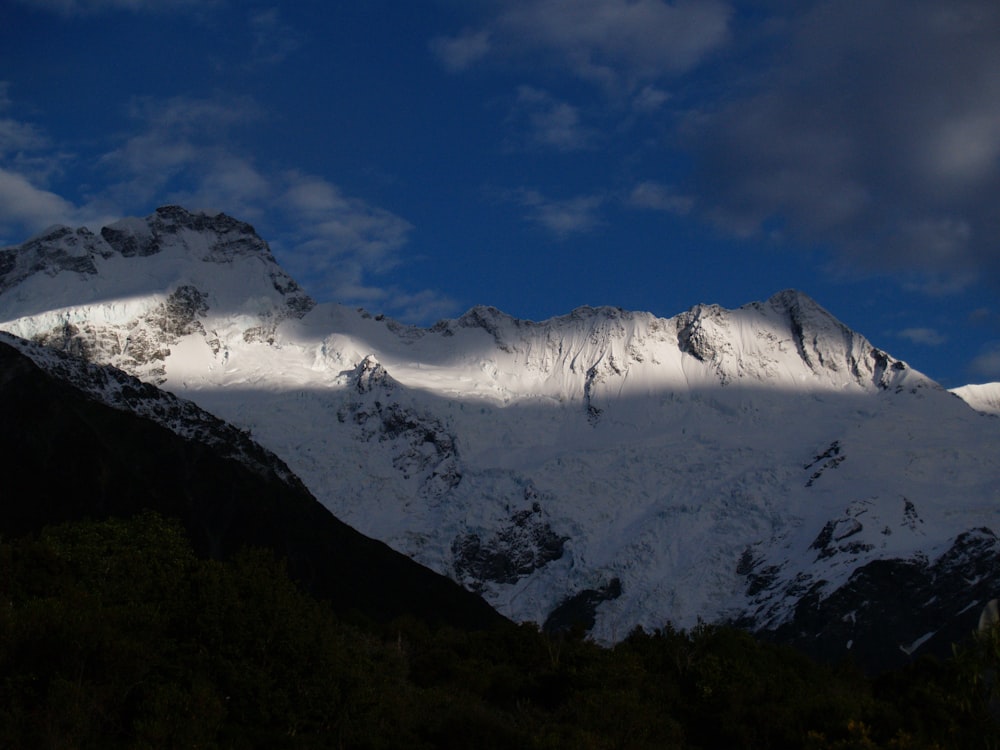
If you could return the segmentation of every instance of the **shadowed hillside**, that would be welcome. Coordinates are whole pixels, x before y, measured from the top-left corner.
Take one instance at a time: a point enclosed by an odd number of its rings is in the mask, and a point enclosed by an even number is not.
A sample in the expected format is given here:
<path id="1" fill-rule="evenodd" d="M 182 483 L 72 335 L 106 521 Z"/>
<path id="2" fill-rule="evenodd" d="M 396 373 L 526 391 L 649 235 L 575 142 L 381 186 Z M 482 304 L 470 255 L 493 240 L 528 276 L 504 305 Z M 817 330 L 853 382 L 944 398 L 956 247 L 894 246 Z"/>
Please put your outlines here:
<path id="1" fill-rule="evenodd" d="M 299 483 L 282 481 L 275 469 L 285 469 L 275 457 L 267 456 L 275 468 L 257 472 L 201 443 L 188 441 L 151 421 L 94 402 L 74 388 L 49 376 L 14 349 L 0 342 L 0 470 L 4 478 L 3 500 L 0 504 L 0 531 L 5 537 L 36 531 L 46 525 L 76 519 L 130 516 L 145 508 L 181 520 L 198 555 L 226 558 L 246 546 L 268 548 L 287 560 L 289 573 L 315 595 L 330 600 L 339 612 L 356 612 L 382 621 L 408 613 L 429 622 L 468 627 L 485 627 L 506 622 L 481 600 L 382 544 L 361 535 L 329 514 Z"/>

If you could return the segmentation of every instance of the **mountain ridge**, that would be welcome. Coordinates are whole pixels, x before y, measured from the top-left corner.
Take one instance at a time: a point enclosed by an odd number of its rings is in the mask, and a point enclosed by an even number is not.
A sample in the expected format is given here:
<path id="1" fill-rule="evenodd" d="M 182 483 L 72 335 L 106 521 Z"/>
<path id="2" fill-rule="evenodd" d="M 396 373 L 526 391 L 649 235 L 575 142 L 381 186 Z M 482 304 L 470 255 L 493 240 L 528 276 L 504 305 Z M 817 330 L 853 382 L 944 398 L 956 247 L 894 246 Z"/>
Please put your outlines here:
<path id="1" fill-rule="evenodd" d="M 287 565 L 288 574 L 311 593 L 329 601 L 338 613 L 387 621 L 402 616 L 416 617 L 428 623 L 477 629 L 502 626 L 506 622 L 477 597 L 374 540 L 366 538 L 327 513 L 279 458 L 252 441 L 248 435 L 176 397 L 109 367 L 90 364 L 0 332 L 0 404 L 6 429 L 0 434 L 0 472 L 4 477 L 4 501 L 0 505 L 0 531 L 6 538 L 39 532 L 46 526 L 77 520 L 130 517 L 148 509 L 182 523 L 195 550 L 204 557 L 227 558 L 247 547 L 268 549 Z"/>
<path id="2" fill-rule="evenodd" d="M 116 366 L 196 402 L 274 450 L 335 516 L 475 590 L 511 619 L 562 622 L 567 611 L 591 624 L 591 635 L 609 643 L 636 626 L 691 625 L 699 619 L 739 621 L 753 631 L 783 632 L 804 619 L 803 601 L 847 601 L 852 579 L 880 561 L 929 561 L 923 576 L 973 528 L 996 529 L 1000 438 L 996 424 L 923 375 L 852 331 L 804 293 L 790 289 L 733 310 L 699 304 L 669 319 L 610 307 L 583 307 L 544 322 L 521 321 L 487 305 L 423 329 L 335 304 L 286 303 L 300 298 L 297 285 L 274 285 L 270 263 L 226 264 L 226 273 L 203 274 L 189 250 L 225 241 L 209 219 L 171 207 L 156 252 L 103 265 L 105 290 L 113 291 L 124 263 L 132 263 L 161 288 L 144 298 L 95 300 L 75 269 L 35 275 L 0 293 L 0 328 Z M 896 643 L 912 644 L 930 632 L 927 621 L 911 617 L 883 633 L 858 619 L 857 640 L 829 630 L 812 647 L 828 656 L 846 653 L 865 636 L 865 654 L 900 654 Z M 953 605 L 938 612 L 941 633 L 984 592 L 949 592 Z M 18 285 L 49 296 L 56 311 L 35 312 Z M 136 236 L 160 221 L 161 211 L 145 220 L 126 220 Z M 137 359 L 133 341 L 147 342 Z"/>

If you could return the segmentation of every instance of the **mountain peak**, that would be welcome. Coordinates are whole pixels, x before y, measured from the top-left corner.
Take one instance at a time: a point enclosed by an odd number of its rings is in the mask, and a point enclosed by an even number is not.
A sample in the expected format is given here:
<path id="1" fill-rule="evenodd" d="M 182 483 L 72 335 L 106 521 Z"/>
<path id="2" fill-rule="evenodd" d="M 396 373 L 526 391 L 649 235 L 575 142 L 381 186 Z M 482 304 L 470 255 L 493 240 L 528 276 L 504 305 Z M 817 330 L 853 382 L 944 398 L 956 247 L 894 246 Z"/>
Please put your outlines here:
<path id="1" fill-rule="evenodd" d="M 809 308 L 816 309 L 826 312 L 812 297 L 800 290 L 792 288 L 787 288 L 772 295 L 767 301 L 768 304 L 775 307 L 783 307 L 787 309 L 798 308 Z"/>
<path id="2" fill-rule="evenodd" d="M 64 272 L 95 275 L 99 272 L 94 259 L 111 257 L 112 251 L 100 238 L 84 227 L 76 229 L 61 225 L 54 225 L 20 245 L 0 249 L 0 293 L 16 286 L 28 278 L 40 272 L 51 277 Z"/>
<path id="3" fill-rule="evenodd" d="M 180 246 L 199 256 L 201 260 L 217 262 L 231 261 L 235 256 L 256 254 L 271 262 L 275 262 L 267 245 L 257 234 L 252 226 L 222 213 L 193 212 L 176 205 L 162 206 L 145 219 L 124 219 L 102 228 L 101 236 L 116 252 L 125 257 L 156 255 L 166 247 Z"/>
<path id="4" fill-rule="evenodd" d="M 222 213 L 196 212 L 171 205 L 160 207 L 150 216 L 125 218 L 103 227 L 98 234 L 84 227 L 76 229 L 56 225 L 20 245 L 0 249 L 0 292 L 15 291 L 13 304 L 22 315 L 62 307 L 58 300 L 67 295 L 67 304 L 97 302 L 115 295 L 132 298 L 168 294 L 182 286 L 195 287 L 213 308 L 244 307 L 248 300 L 270 300 L 265 306 L 280 317 L 301 317 L 316 304 L 278 264 L 266 243 L 249 224 Z M 233 272 L 219 274 L 218 264 L 234 265 Z M 74 273 L 76 280 L 65 277 Z"/>
<path id="5" fill-rule="evenodd" d="M 675 318 L 679 349 L 713 369 L 723 385 L 750 377 L 775 382 L 790 378 L 800 384 L 811 382 L 822 388 L 860 387 L 864 389 L 886 390 L 901 387 L 904 378 L 911 385 L 928 385 L 930 381 L 870 343 L 865 337 L 849 328 L 805 293 L 791 288 L 773 295 L 764 302 L 753 302 L 734 310 L 727 310 L 717 305 L 698 304 Z"/>

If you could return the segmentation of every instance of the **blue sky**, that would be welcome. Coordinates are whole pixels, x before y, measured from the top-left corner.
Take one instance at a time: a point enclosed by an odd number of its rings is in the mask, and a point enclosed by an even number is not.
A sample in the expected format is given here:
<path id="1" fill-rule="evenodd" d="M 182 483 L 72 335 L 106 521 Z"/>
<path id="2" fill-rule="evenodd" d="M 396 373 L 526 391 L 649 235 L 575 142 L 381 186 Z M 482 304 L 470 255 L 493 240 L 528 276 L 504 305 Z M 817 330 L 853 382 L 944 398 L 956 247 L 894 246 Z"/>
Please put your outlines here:
<path id="1" fill-rule="evenodd" d="M 994 0 L 831 0 L 827 2 L 692 0 L 366 0 L 272 4 L 218 0 L 8 0 L 0 6 L 0 245 L 15 244 L 54 223 L 94 226 L 170 203 L 223 211 L 254 224 L 284 266 L 319 300 L 344 302 L 420 325 L 459 315 L 474 304 L 491 304 L 517 317 L 540 320 L 586 305 L 612 305 L 669 317 L 703 301 L 732 308 L 790 287 L 801 289 L 875 344 L 949 386 L 1000 379 L 1000 8 Z"/>

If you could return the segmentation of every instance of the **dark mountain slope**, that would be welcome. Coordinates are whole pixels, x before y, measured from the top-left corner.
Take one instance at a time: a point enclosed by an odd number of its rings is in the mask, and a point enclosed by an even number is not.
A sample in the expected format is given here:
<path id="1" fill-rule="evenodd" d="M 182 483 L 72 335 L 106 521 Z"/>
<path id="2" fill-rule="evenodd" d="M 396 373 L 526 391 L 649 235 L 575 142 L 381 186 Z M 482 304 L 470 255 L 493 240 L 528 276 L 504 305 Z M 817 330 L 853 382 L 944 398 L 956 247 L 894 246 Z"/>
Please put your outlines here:
<path id="1" fill-rule="evenodd" d="M 65 382 L 46 373 L 18 351 L 0 341 L 0 473 L 4 484 L 0 506 L 0 531 L 5 537 L 36 531 L 47 525 L 70 520 L 132 515 L 145 508 L 181 520 L 199 554 L 223 558 L 246 546 L 269 548 L 288 561 L 289 573 L 312 593 L 331 601 L 339 612 L 356 612 L 380 620 L 409 614 L 432 623 L 445 623 L 462 627 L 487 627 L 507 622 L 479 598 L 385 546 L 358 533 L 332 516 L 299 483 L 284 481 L 274 469 L 252 469 L 203 443 L 188 441 L 152 421 L 100 404 Z"/>

